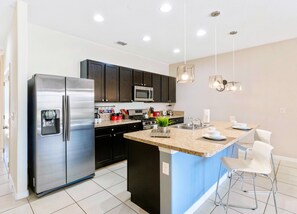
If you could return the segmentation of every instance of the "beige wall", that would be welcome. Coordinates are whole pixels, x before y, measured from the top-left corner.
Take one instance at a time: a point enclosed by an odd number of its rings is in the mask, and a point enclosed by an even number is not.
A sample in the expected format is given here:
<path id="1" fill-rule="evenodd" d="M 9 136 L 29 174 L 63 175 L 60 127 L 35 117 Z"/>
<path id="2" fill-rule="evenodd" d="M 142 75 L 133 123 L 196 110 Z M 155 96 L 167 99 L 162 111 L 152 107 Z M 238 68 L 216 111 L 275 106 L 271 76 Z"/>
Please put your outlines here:
<path id="1" fill-rule="evenodd" d="M 3 145 L 3 128 L 2 130 L 3 124 L 3 120 L 2 116 L 4 115 L 4 88 L 2 82 L 3 84 L 4 78 L 4 73 L 3 56 L 1 52 L 0 55 L 0 153 L 2 153 Z M 1 154 L 0 156 L 1 158 Z"/>
<path id="2" fill-rule="evenodd" d="M 236 52 L 236 80 L 242 81 L 243 91 L 234 93 L 232 92 L 225 92 L 219 93 L 212 89 L 208 88 L 208 77 L 214 73 L 214 56 L 195 60 L 188 62 L 196 64 L 196 81 L 192 84 L 177 84 L 177 100 L 176 109 L 182 109 L 186 112 L 186 116 L 201 117 L 204 108 L 209 108 L 211 111 L 211 120 L 229 120 L 229 115 L 235 115 L 237 120 L 241 122 L 254 123 L 259 124 L 261 128 L 273 131 L 272 139 L 272 143 L 275 148 L 275 154 L 293 158 L 297 158 L 297 98 L 296 91 L 297 69 L 297 39 L 293 39 L 285 41 L 257 47 L 243 50 Z M 227 53 L 218 56 L 218 69 L 227 80 L 230 80 L 232 76 L 232 53 Z M 170 65 L 170 74 L 175 76 L 177 64 Z M 285 113 L 281 113 L 280 108 L 285 108 Z"/>
<path id="3" fill-rule="evenodd" d="M 13 19 L 7 40 L 4 56 L 4 67 L 6 68 L 11 64 L 10 77 L 10 128 L 9 132 L 10 134 L 9 165 L 10 171 L 9 170 L 10 182 L 13 186 L 16 200 L 17 199 L 23 198 L 28 196 L 27 181 L 27 60 L 28 39 L 27 26 L 27 4 L 22 1 L 17 1 L 14 14 Z"/>

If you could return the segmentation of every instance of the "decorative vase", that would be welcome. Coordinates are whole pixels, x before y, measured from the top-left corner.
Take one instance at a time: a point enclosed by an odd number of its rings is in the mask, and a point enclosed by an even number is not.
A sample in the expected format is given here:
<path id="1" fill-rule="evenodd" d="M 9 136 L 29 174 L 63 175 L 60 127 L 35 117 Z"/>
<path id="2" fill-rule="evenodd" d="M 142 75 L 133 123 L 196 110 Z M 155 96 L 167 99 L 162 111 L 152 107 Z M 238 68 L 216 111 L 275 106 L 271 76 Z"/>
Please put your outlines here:
<path id="1" fill-rule="evenodd" d="M 163 133 L 167 133 L 168 127 L 158 127 L 159 132 Z"/>

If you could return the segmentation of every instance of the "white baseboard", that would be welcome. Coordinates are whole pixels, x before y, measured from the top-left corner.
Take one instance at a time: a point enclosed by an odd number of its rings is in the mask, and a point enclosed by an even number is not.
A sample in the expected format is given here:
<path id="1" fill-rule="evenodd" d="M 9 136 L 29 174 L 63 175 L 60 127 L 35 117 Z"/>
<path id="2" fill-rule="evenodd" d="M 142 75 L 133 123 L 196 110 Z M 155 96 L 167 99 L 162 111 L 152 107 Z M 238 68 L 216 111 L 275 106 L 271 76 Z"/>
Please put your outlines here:
<path id="1" fill-rule="evenodd" d="M 27 198 L 29 195 L 29 193 L 28 188 L 26 191 L 22 192 L 18 193 L 20 192 L 16 192 L 14 183 L 12 178 L 10 174 L 9 175 L 9 186 L 14 195 L 15 199 L 15 200 L 19 200 L 25 198 Z"/>
<path id="2" fill-rule="evenodd" d="M 284 157 L 286 156 L 273 155 L 274 159 L 279 160 L 287 161 L 292 162 L 293 162 L 297 163 L 297 159 L 296 158 Z"/>
<path id="3" fill-rule="evenodd" d="M 194 203 L 185 213 L 186 214 L 191 214 L 195 212 L 204 202 L 208 200 L 208 198 L 216 191 L 217 181 L 209 190 Z M 227 173 L 225 173 L 221 178 L 219 182 L 221 186 L 221 184 L 227 179 Z"/>

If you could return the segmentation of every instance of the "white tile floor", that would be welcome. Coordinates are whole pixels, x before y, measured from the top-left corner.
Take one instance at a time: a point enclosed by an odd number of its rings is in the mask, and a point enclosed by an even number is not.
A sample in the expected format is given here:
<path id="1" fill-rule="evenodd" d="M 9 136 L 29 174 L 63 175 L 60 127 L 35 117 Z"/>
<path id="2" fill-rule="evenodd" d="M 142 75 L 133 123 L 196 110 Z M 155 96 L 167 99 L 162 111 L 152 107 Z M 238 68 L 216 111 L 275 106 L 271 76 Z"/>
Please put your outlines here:
<path id="1" fill-rule="evenodd" d="M 114 214 L 147 213 L 130 200 L 130 194 L 127 190 L 127 162 L 125 161 L 97 170 L 94 178 L 60 190 L 40 198 L 37 198 L 32 194 L 26 199 L 15 201 L 8 184 L 7 172 L 3 166 L 3 162 L 1 157 L 0 162 L 0 213 L 11 214 L 36 214 L 51 213 L 64 214 L 103 213 Z M 277 197 L 278 210 L 280 214 L 297 213 L 297 163 L 282 161 L 277 163 L 278 190 Z M 232 214 L 251 213 L 271 214 L 275 213 L 272 197 L 268 194 L 258 194 L 258 199 L 259 207 L 256 211 L 231 208 L 228 213 Z M 248 206 L 253 205 L 253 195 L 240 191 L 240 182 L 233 182 L 233 191 L 230 196 L 230 202 Z M 194 214 L 219 214 L 224 213 L 223 208 L 214 206 L 214 193 Z M 269 181 L 262 178 L 257 178 L 256 182 L 257 190 L 266 190 L 269 186 Z M 220 192 L 224 195 L 227 190 L 226 181 L 220 188 Z M 247 183 L 245 189 L 252 189 L 251 185 Z"/>

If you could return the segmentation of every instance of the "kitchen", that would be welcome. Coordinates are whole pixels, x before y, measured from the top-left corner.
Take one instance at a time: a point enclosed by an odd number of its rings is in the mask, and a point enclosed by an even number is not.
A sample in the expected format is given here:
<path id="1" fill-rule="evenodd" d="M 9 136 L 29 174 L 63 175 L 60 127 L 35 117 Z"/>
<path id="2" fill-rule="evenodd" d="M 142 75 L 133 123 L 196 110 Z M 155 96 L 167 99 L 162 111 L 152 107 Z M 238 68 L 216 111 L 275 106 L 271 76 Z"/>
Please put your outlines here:
<path id="1" fill-rule="evenodd" d="M 214 2 L 209 5 L 199 1 L 188 1 L 187 17 L 194 16 L 194 19 L 188 19 L 188 49 L 187 62 L 195 65 L 195 82 L 176 85 L 176 103 L 169 107 L 177 111 L 184 111 L 185 123 L 188 117 L 203 119 L 203 109 L 210 109 L 211 121 L 229 121 L 231 116 L 235 116 L 237 121 L 256 125 L 273 133 L 272 137 L 273 153 L 279 158 L 283 158 L 279 163 L 279 191 L 277 195 L 279 203 L 279 210 L 294 213 L 294 166 L 291 162 L 296 158 L 295 134 L 296 118 L 294 91 L 296 44 L 296 33 L 293 27 L 296 22 L 294 10 L 296 2 L 290 1 L 283 4 L 265 1 L 245 3 L 226 3 Z M 18 29 L 18 35 L 15 30 L 7 31 L 10 36 L 3 48 L 5 57 L 1 61 L 1 73 L 7 70 L 9 60 L 11 64 L 10 90 L 12 99 L 10 103 L 12 117 L 10 135 L 10 175 L 15 187 L 15 191 L 20 200 L 12 203 L 9 209 L 20 208 L 28 208 L 28 204 L 23 199 L 27 193 L 27 161 L 25 142 L 27 121 L 26 96 L 27 80 L 37 73 L 73 77 L 80 77 L 80 62 L 89 59 L 100 62 L 162 75 L 176 77 L 177 66 L 184 60 L 183 21 L 183 3 L 172 2 L 172 10 L 168 13 L 159 12 L 162 2 L 153 2 L 154 7 L 148 2 L 118 5 L 111 1 L 105 5 L 94 6 L 78 3 L 71 6 L 73 13 L 65 17 L 63 9 L 69 7 L 66 1 L 52 3 L 25 1 L 14 7 L 9 6 L 9 11 L 16 10 L 15 19 L 9 18 L 14 22 L 10 29 Z M 228 33 L 233 30 L 237 30 L 235 46 L 236 50 L 235 59 L 235 79 L 242 83 L 242 92 L 218 92 L 208 87 L 209 77 L 215 74 L 214 51 L 214 21 L 208 14 L 219 9 L 222 14 L 218 17 L 217 42 L 218 54 L 217 65 L 218 73 L 228 80 L 232 80 L 232 39 Z M 123 109 L 148 109 L 152 106 L 157 111 L 168 110 L 168 102 L 158 103 L 130 102 L 100 102 L 97 106 L 114 106 L 116 113 Z M 49 202 L 56 205 L 52 213 L 68 206 L 74 209 L 80 208 L 64 190 L 57 195 L 62 197 L 61 203 Z M 144 20 L 142 25 L 136 23 L 135 16 L 143 17 L 140 14 L 146 14 L 159 20 L 160 26 L 151 26 L 152 20 L 148 18 Z M 273 214 L 274 202 L 263 199 L 259 200 L 261 213 L 269 210 Z M 104 168 L 96 174 L 108 172 L 113 175 L 114 171 L 124 173 L 125 162 L 112 169 Z M 106 20 L 98 23 L 92 20 L 95 13 L 101 13 Z M 208 31 L 205 36 L 199 37 L 195 34 L 199 28 L 204 28 Z M 223 211 L 221 207 L 216 208 L 208 201 L 210 209 L 207 213 Z M 102 192 L 102 186 L 95 186 L 89 182 L 85 185 L 90 185 L 97 193 Z M 126 182 L 124 178 L 115 173 L 117 185 Z M 77 8 L 86 8 L 80 12 L 82 19 L 76 20 Z M 123 28 L 131 23 L 135 23 L 133 31 Z M 165 44 L 168 34 L 178 36 Z M 118 23 L 117 29 L 110 24 L 111 16 L 115 19 L 114 24 Z M 114 43 L 123 40 L 128 46 L 119 46 Z M 142 40 L 145 35 L 151 36 L 151 40 L 146 42 Z M 6 200 L 15 197 L 9 194 L 1 197 Z M 115 8 L 111 15 L 107 15 L 108 8 Z M 131 17 L 125 16 L 130 10 L 134 11 Z M 175 48 L 179 48 L 180 53 L 172 53 Z M 18 39 L 17 56 L 14 48 Z M 259 18 L 257 24 L 251 17 Z M 173 22 L 173 16 L 177 25 L 168 24 Z M 128 17 L 119 21 L 117 17 Z M 131 208 L 124 203 L 125 209 Z M 231 21 L 238 18 L 237 23 Z M 198 20 L 195 26 L 193 20 Z M 228 26 L 224 23 L 234 23 Z M 202 12 L 197 13 L 199 7 Z M 47 195 L 39 199 L 44 200 Z M 235 214 L 239 210 L 232 210 Z M 102 35 L 100 38 L 93 35 Z M 117 32 L 122 32 L 120 37 Z M 230 7 L 234 9 L 232 14 Z"/>

